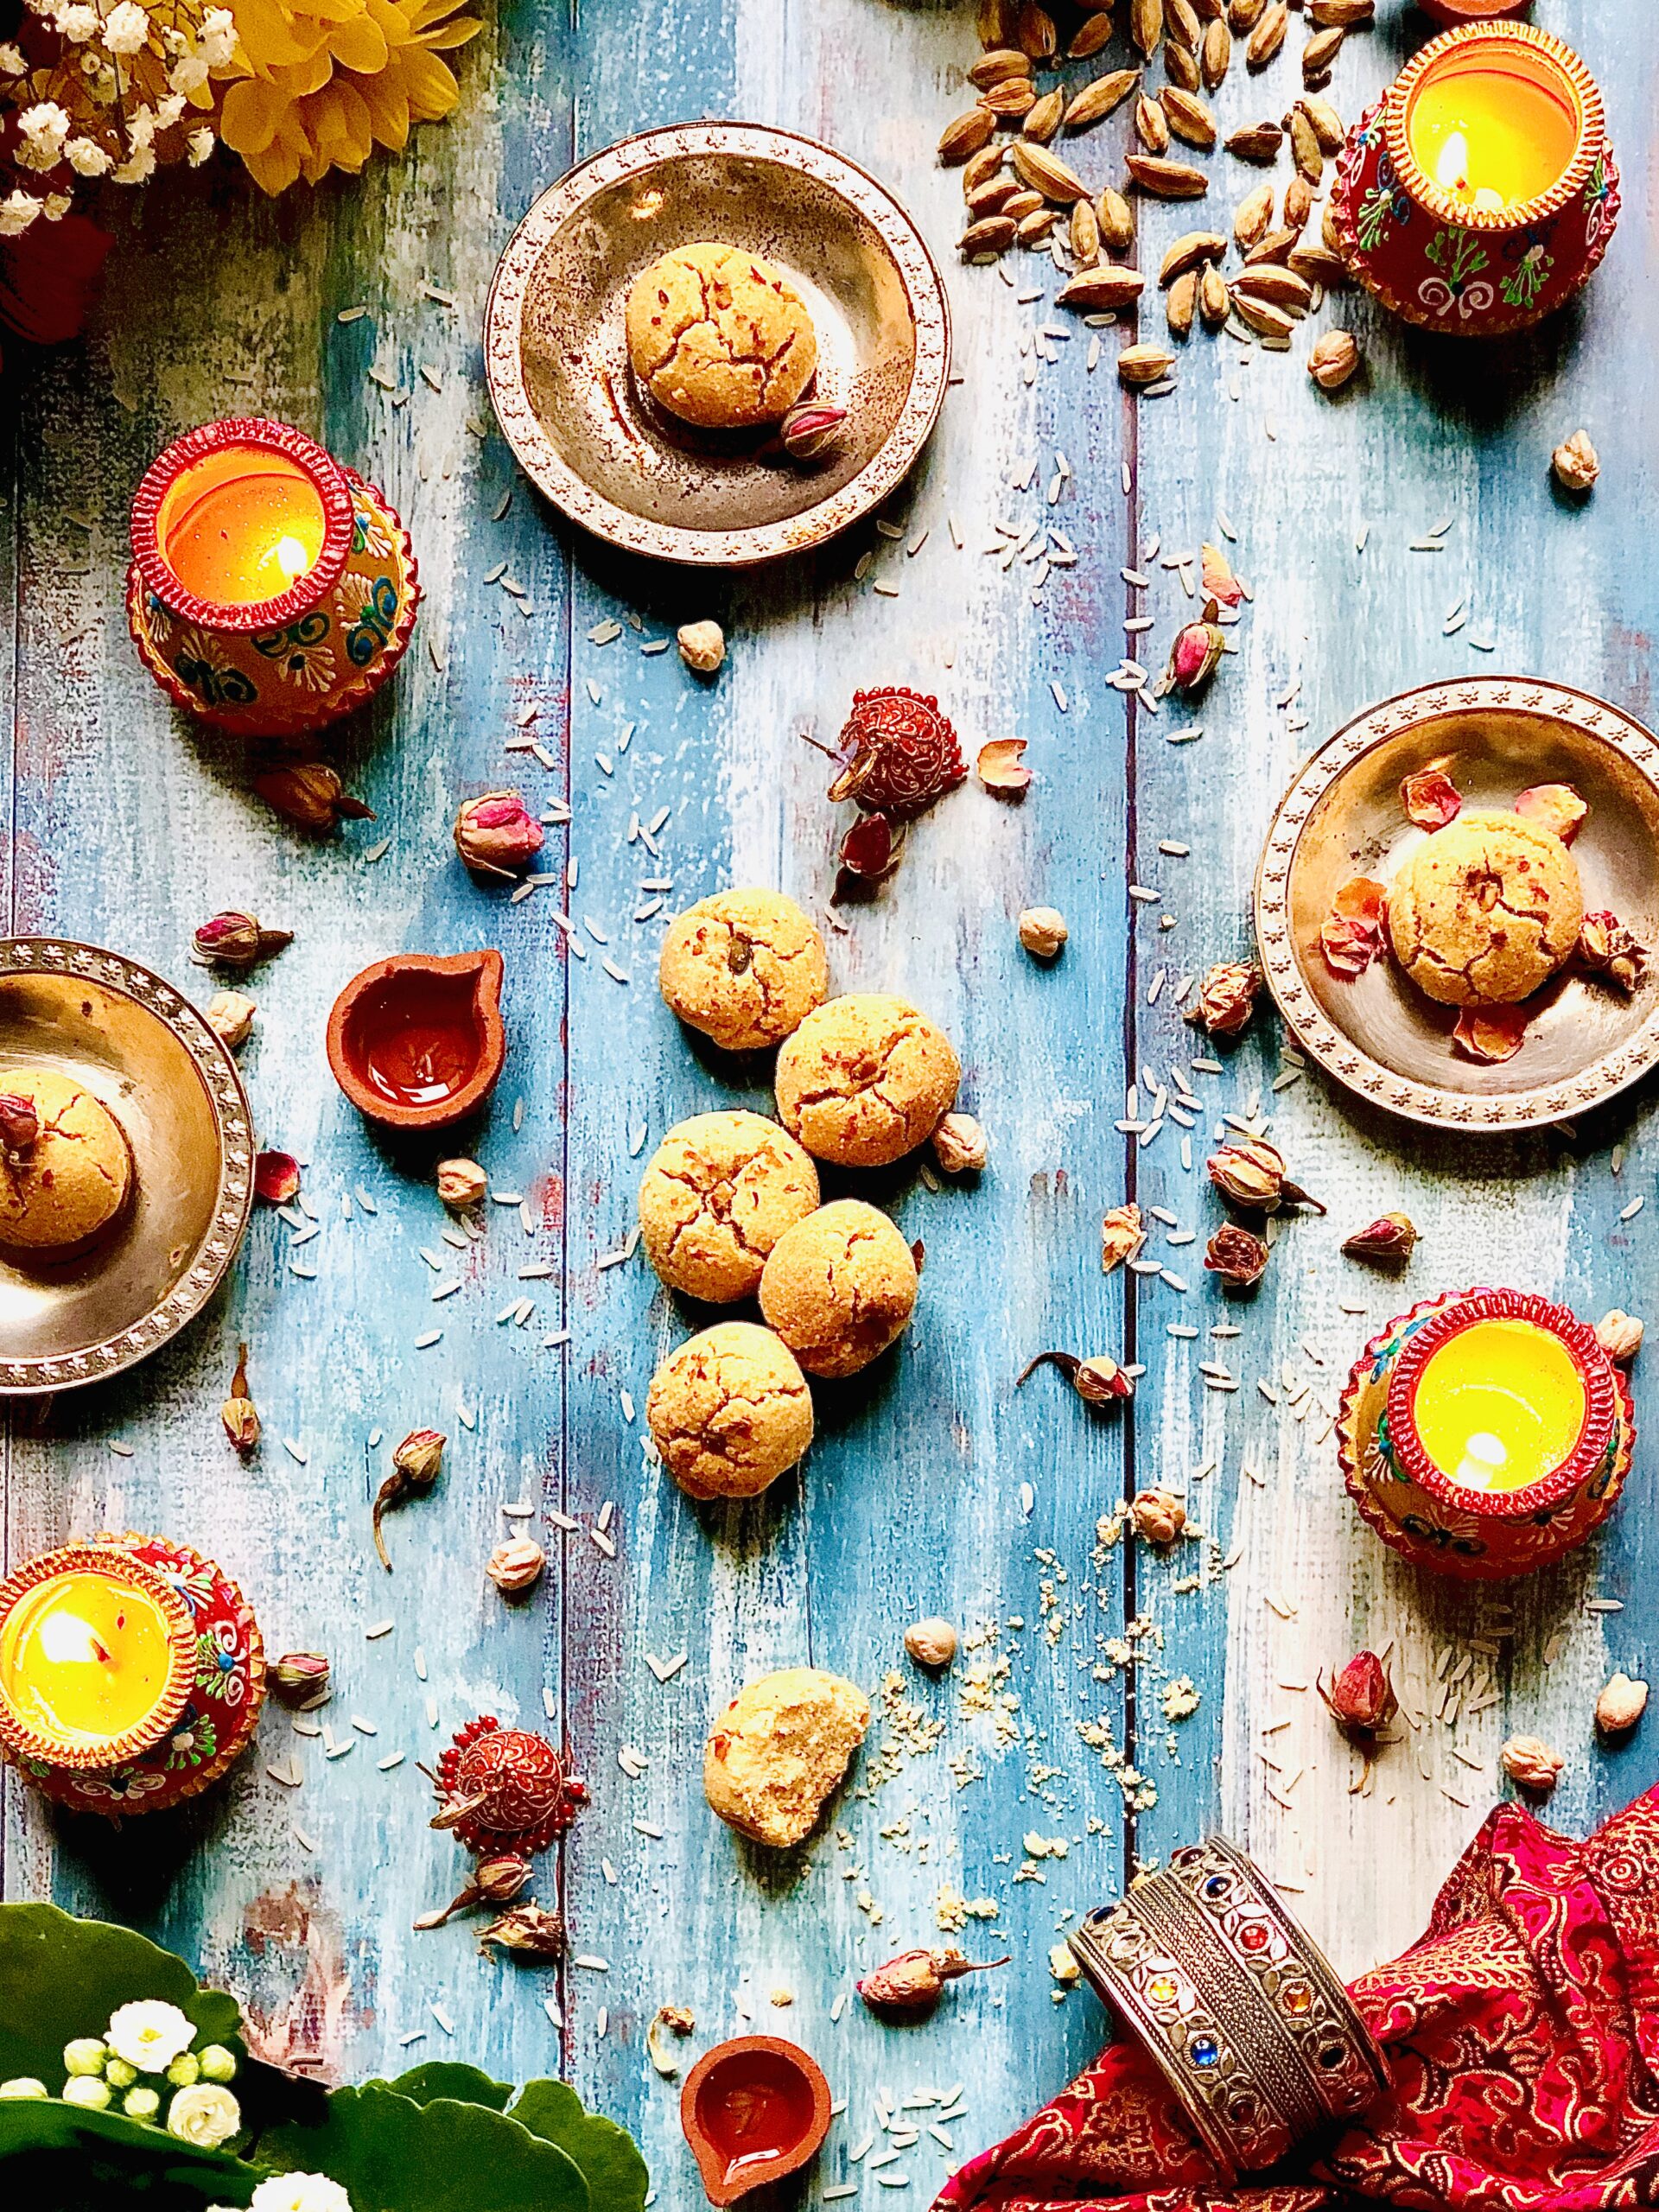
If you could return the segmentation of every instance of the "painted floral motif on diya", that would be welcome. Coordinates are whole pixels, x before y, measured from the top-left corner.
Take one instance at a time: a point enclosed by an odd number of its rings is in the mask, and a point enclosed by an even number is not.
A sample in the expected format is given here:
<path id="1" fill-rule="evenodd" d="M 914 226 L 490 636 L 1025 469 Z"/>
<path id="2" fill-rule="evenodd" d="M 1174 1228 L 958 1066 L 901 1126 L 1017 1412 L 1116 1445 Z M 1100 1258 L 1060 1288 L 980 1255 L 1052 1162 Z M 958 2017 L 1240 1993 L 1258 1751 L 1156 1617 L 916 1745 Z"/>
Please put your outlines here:
<path id="1" fill-rule="evenodd" d="M 440 1758 L 433 1783 L 442 1805 L 431 1825 L 449 1829 L 466 1847 L 476 1852 L 509 1848 L 525 1853 L 539 1851 L 568 1829 L 589 1796 L 585 1783 L 569 1771 L 565 1761 L 546 1738 L 532 1732 L 503 1727 L 496 1718 L 486 1714 L 465 1725 Z"/>

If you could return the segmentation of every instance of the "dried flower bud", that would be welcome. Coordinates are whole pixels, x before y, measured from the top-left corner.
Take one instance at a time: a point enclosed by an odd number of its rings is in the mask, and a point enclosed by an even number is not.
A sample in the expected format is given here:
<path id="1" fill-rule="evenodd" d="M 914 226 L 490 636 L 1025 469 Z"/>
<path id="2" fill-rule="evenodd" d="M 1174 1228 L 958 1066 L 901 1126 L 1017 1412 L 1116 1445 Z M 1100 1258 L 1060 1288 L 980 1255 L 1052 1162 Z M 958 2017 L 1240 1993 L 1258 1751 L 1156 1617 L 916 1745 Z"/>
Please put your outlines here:
<path id="1" fill-rule="evenodd" d="M 562 1958 L 566 1948 L 564 1923 L 561 1916 L 530 1903 L 515 1906 L 491 1923 L 478 1937 L 480 1951 L 494 1944 L 519 1956 L 549 1959 Z"/>
<path id="2" fill-rule="evenodd" d="M 1265 1274 L 1269 1260 L 1269 1248 L 1262 1239 L 1236 1224 L 1228 1224 L 1215 1232 L 1208 1242 L 1204 1263 L 1205 1269 L 1217 1274 L 1226 1285 L 1244 1289 L 1255 1286 Z"/>
<path id="3" fill-rule="evenodd" d="M 958 1651 L 958 1633 L 950 1623 L 934 1616 L 914 1622 L 904 1632 L 904 1644 L 909 1656 L 920 1666 L 941 1669 L 950 1664 Z"/>
<path id="4" fill-rule="evenodd" d="M 1635 989 L 1645 973 L 1649 950 L 1611 911 L 1602 910 L 1585 916 L 1577 947 L 1578 959 L 1586 969 L 1601 976 L 1628 994 Z"/>
<path id="5" fill-rule="evenodd" d="M 687 667 L 702 675 L 713 675 L 721 667 L 726 655 L 726 643 L 721 626 L 710 619 L 683 625 L 677 632 L 677 642 L 680 656 Z"/>
<path id="6" fill-rule="evenodd" d="M 19 1094 L 0 1095 L 0 1150 L 15 1157 L 30 1152 L 38 1140 L 40 1130 L 39 1113 L 34 1100 Z"/>
<path id="7" fill-rule="evenodd" d="M 1134 1380 L 1113 1359 L 1103 1355 L 1084 1360 L 1062 1351 L 1046 1351 L 1034 1356 L 1015 1380 L 1019 1388 L 1039 1366 L 1050 1363 L 1060 1370 L 1083 1400 L 1090 1405 L 1103 1405 L 1133 1395 Z"/>
<path id="8" fill-rule="evenodd" d="M 1597 1324 L 1594 1332 L 1598 1344 L 1611 1360 L 1622 1363 L 1632 1360 L 1639 1351 L 1643 1339 L 1644 1327 L 1642 1320 L 1619 1309 L 1611 1309 Z"/>
<path id="9" fill-rule="evenodd" d="M 1332 329 L 1320 336 L 1309 353 L 1308 374 L 1325 391 L 1332 392 L 1346 384 L 1359 369 L 1361 357 L 1357 345 L 1350 332 Z"/>
<path id="10" fill-rule="evenodd" d="M 1138 1205 L 1129 1203 L 1107 1211 L 1102 1223 L 1102 1271 L 1110 1274 L 1116 1267 L 1132 1257 L 1144 1242 L 1146 1234 Z"/>
<path id="11" fill-rule="evenodd" d="M 1569 493 L 1581 495 L 1589 493 L 1598 480 L 1600 465 L 1597 451 L 1586 431 L 1580 429 L 1554 450 L 1551 467 L 1558 482 Z"/>
<path id="12" fill-rule="evenodd" d="M 931 2010 L 942 1994 L 945 1983 L 971 1972 L 990 1970 L 1007 1963 L 1007 1958 L 974 1963 L 952 1946 L 937 1950 L 919 1949 L 897 1955 L 863 1977 L 856 1985 L 861 1998 L 872 2011 L 919 2012 Z"/>
<path id="13" fill-rule="evenodd" d="M 416 1495 L 423 1495 L 430 1489 L 441 1472 L 446 1437 L 429 1428 L 409 1433 L 393 1453 L 393 1471 L 383 1481 L 373 1503 L 372 1522 L 375 1547 L 384 1567 L 391 1573 L 391 1565 L 385 1541 L 382 1522 L 385 1510 Z"/>
<path id="14" fill-rule="evenodd" d="M 837 441 L 842 424 L 847 420 L 847 410 L 815 399 L 798 404 L 784 416 L 779 433 L 784 448 L 791 457 L 799 460 L 816 460 L 826 454 Z"/>
<path id="15" fill-rule="evenodd" d="M 1181 1537 L 1187 1523 L 1184 1502 L 1171 1492 L 1153 1487 L 1138 1494 L 1131 1503 L 1130 1514 L 1136 1533 L 1145 1541 L 1159 1548 L 1171 1546 Z"/>
<path id="16" fill-rule="evenodd" d="M 488 1190 L 488 1178 L 482 1167 L 470 1160 L 456 1159 L 441 1162 L 435 1173 L 438 1194 L 446 1205 L 457 1210 L 472 1206 L 482 1199 Z"/>
<path id="17" fill-rule="evenodd" d="M 646 2050 L 655 2070 L 664 2078 L 674 2079 L 679 2072 L 679 2060 L 665 2039 L 670 2035 L 683 2038 L 695 2032 L 696 2016 L 687 2007 L 665 2005 L 658 2009 L 645 2033 Z"/>
<path id="18" fill-rule="evenodd" d="M 1413 1223 L 1404 1213 L 1393 1212 L 1382 1216 L 1344 1241 L 1340 1248 L 1346 1255 L 1382 1264 L 1402 1265 L 1409 1260 L 1419 1235 Z"/>
<path id="19" fill-rule="evenodd" d="M 1505 1742 L 1500 1754 L 1500 1763 L 1505 1773 L 1521 1787 L 1542 1791 L 1553 1790 L 1565 1764 L 1563 1757 L 1537 1737 L 1516 1736 Z"/>
<path id="20" fill-rule="evenodd" d="M 255 1193 L 261 1201 L 276 1205 L 287 1205 L 297 1195 L 301 1183 L 301 1171 L 298 1162 L 290 1155 L 276 1150 L 264 1150 L 256 1154 L 253 1179 Z"/>
<path id="21" fill-rule="evenodd" d="M 1165 685 L 1192 696 L 1201 690 L 1209 680 L 1224 652 L 1226 636 L 1215 620 L 1218 609 L 1214 600 L 1207 601 L 1204 619 L 1186 625 L 1178 632 L 1172 648 Z"/>
<path id="22" fill-rule="evenodd" d="M 1275 1147 L 1262 1137 L 1242 1137 L 1221 1148 L 1205 1162 L 1212 1184 L 1243 1210 L 1269 1214 L 1276 1212 L 1281 1205 L 1305 1205 L 1322 1214 L 1326 1209 L 1298 1185 L 1286 1179 L 1284 1160 Z"/>
<path id="23" fill-rule="evenodd" d="M 257 1007 L 253 999 L 238 992 L 226 990 L 216 993 L 207 1007 L 205 1019 L 228 1050 L 236 1051 L 246 1041 L 251 1033 Z"/>
<path id="24" fill-rule="evenodd" d="M 540 1578 L 545 1567 L 545 1555 L 542 1547 L 530 1538 L 518 1538 L 495 1547 L 487 1563 L 486 1573 L 505 1595 L 516 1595 L 530 1590 Z"/>
<path id="25" fill-rule="evenodd" d="M 947 1115 L 934 1131 L 931 1143 L 940 1170 L 950 1175 L 982 1171 L 988 1160 L 988 1144 L 983 1128 L 974 1116 L 955 1112 Z"/>
<path id="26" fill-rule="evenodd" d="M 1069 933 L 1065 918 L 1058 911 L 1050 907 L 1035 907 L 1022 911 L 1018 919 L 1017 928 L 1020 943 L 1028 952 L 1039 958 L 1052 959 L 1057 957 L 1067 941 Z"/>
<path id="27" fill-rule="evenodd" d="M 1340 1729 L 1358 1737 L 1372 1737 L 1388 1725 L 1398 1710 L 1398 1700 L 1383 1662 L 1375 1653 L 1363 1649 L 1348 1662 L 1327 1689 L 1322 1673 L 1316 1680 L 1316 1687 Z"/>
<path id="28" fill-rule="evenodd" d="M 456 817 L 453 835 L 456 849 L 466 866 L 474 873 L 506 878 L 523 871 L 544 844 L 544 830 L 528 811 L 521 794 L 511 789 L 488 792 L 461 804 Z"/>
<path id="29" fill-rule="evenodd" d="M 316 831 L 330 831 L 343 819 L 374 819 L 373 810 L 346 790 L 337 772 L 326 763 L 312 762 L 282 766 L 253 776 L 253 790 L 275 810 L 303 829 Z"/>
<path id="30" fill-rule="evenodd" d="M 495 1904 L 507 1903 L 516 1897 L 526 1885 L 533 1872 L 531 1860 L 515 1853 L 493 1853 L 480 1859 L 474 1870 L 474 1885 L 480 1897 Z"/>
<path id="31" fill-rule="evenodd" d="M 246 1344 L 238 1345 L 238 1359 L 229 1396 L 221 1408 L 221 1419 L 226 1436 L 236 1450 L 245 1455 L 251 1452 L 258 1442 L 262 1428 L 257 1412 L 249 1395 Z"/>
<path id="32" fill-rule="evenodd" d="M 194 934 L 194 951 L 202 962 L 246 970 L 292 943 L 292 931 L 264 930 L 253 915 L 239 910 L 226 910 L 198 926 Z"/>
<path id="33" fill-rule="evenodd" d="M 879 810 L 862 813 L 849 825 L 842 840 L 838 855 L 841 866 L 855 875 L 868 880 L 876 880 L 888 873 L 896 863 L 902 844 L 902 832 L 896 836 L 892 818 Z"/>
<path id="34" fill-rule="evenodd" d="M 318 1652 L 299 1651 L 284 1655 L 269 1666 L 267 1680 L 272 1691 L 283 1703 L 301 1708 L 322 1702 L 329 1692 L 331 1668 L 327 1656 Z"/>
<path id="35" fill-rule="evenodd" d="M 1251 961 L 1217 963 L 1203 977 L 1195 1001 L 1186 1013 L 1186 1020 L 1199 1024 L 1211 1034 L 1232 1036 L 1240 1033 L 1248 1022 L 1263 981 L 1261 970 Z"/>
<path id="36" fill-rule="evenodd" d="M 1642 1716 L 1649 1699 L 1649 1687 L 1646 1681 L 1636 1680 L 1621 1672 L 1613 1674 L 1601 1692 L 1595 1707 L 1596 1727 L 1605 1735 L 1621 1735 L 1633 1727 Z"/>

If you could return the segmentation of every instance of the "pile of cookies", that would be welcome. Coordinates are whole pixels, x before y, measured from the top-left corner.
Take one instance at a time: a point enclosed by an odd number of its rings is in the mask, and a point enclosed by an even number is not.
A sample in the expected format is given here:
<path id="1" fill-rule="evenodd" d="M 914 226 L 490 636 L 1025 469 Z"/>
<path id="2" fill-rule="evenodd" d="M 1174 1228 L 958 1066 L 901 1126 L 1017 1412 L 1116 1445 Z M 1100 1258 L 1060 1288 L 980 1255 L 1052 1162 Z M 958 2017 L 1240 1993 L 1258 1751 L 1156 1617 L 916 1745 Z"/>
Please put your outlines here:
<path id="1" fill-rule="evenodd" d="M 757 1297 L 764 1322 L 725 1320 L 692 1337 L 657 1370 L 647 1397 L 646 1420 L 664 1465 L 688 1494 L 701 1499 L 756 1496 L 803 1457 L 814 1431 L 808 1376 L 845 1378 L 872 1363 L 901 1335 L 915 1307 L 918 1273 L 910 1248 L 887 1216 L 859 1198 L 821 1203 L 817 1160 L 851 1168 L 887 1166 L 928 1140 L 954 1104 L 961 1074 L 957 1054 L 939 1027 L 906 1000 L 878 994 L 829 997 L 828 963 L 821 933 L 792 900 L 766 890 L 732 890 L 701 901 L 675 920 L 664 942 L 658 976 L 664 1000 L 681 1020 L 733 1052 L 779 1048 L 774 1080 L 780 1123 L 744 1110 L 700 1115 L 670 1129 L 645 1169 L 638 1198 L 643 1245 L 662 1281 L 687 1297 L 724 1306 Z"/>

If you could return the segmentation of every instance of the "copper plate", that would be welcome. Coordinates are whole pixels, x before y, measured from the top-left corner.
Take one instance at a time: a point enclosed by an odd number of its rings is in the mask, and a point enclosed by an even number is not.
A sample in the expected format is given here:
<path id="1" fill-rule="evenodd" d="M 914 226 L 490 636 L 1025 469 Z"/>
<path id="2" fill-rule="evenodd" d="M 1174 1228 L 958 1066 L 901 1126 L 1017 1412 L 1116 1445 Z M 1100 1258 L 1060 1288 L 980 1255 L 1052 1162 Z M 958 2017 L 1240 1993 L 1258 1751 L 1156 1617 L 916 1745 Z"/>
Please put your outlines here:
<path id="1" fill-rule="evenodd" d="M 1341 1084 L 1409 1120 L 1441 1126 L 1510 1130 L 1541 1126 L 1601 1104 L 1659 1061 L 1659 976 L 1650 976 L 1630 999 L 1569 971 L 1528 1001 L 1530 1020 L 1521 1051 L 1502 1065 L 1481 1065 L 1454 1052 L 1451 1038 L 1459 1009 L 1438 1005 L 1414 989 L 1386 956 L 1351 982 L 1332 975 L 1319 952 L 1319 932 L 1337 888 L 1356 873 L 1387 879 L 1424 833 L 1406 821 L 1399 795 L 1402 779 L 1444 756 L 1465 804 L 1506 807 L 1529 785 L 1571 782 L 1590 808 L 1573 844 L 1588 910 L 1611 909 L 1645 944 L 1659 944 L 1659 744 L 1643 726 L 1607 702 L 1556 683 L 1497 677 L 1423 687 L 1384 702 L 1334 734 L 1310 757 L 1277 809 L 1257 871 L 1255 901 L 1257 938 L 1267 981 L 1301 1049 Z"/>
<path id="2" fill-rule="evenodd" d="M 199 1011 L 162 979 L 124 957 L 96 947 L 47 938 L 0 939 L 0 1088 L 8 1067 L 42 1065 L 71 1075 L 106 1105 L 125 1131 L 135 1160 L 134 1200 L 110 1236 L 83 1258 L 57 1265 L 22 1264 L 0 1254 L 0 1398 L 48 1394 L 120 1373 L 166 1343 L 201 1311 L 227 1270 L 245 1232 L 252 1203 L 253 1132 L 246 1100 L 231 1055 Z"/>
<path id="3" fill-rule="evenodd" d="M 911 219 L 885 189 L 851 162 L 805 137 L 759 125 L 704 122 L 661 129 L 620 142 L 583 163 L 535 200 L 495 270 L 485 323 L 485 366 L 504 434 L 529 476 L 569 518 L 625 550 L 698 566 L 750 566 L 818 545 L 871 512 L 904 480 L 930 435 L 944 397 L 950 357 L 949 311 L 939 273 Z M 834 453 L 816 465 L 791 462 L 771 435 L 706 434 L 666 416 L 638 392 L 626 360 L 623 313 L 629 288 L 640 271 L 670 247 L 702 238 L 721 238 L 768 258 L 785 272 L 811 310 L 820 351 L 813 394 L 849 410 Z"/>

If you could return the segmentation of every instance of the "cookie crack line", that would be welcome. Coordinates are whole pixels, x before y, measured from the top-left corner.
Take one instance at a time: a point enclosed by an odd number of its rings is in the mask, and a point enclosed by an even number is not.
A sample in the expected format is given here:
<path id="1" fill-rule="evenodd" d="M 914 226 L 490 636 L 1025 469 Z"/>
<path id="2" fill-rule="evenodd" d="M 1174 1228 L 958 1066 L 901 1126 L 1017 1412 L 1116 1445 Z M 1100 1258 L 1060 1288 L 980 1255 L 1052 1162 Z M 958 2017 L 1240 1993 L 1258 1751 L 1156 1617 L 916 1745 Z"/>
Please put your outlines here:
<path id="1" fill-rule="evenodd" d="M 726 365 L 734 369 L 752 368 L 760 371 L 763 388 L 770 385 L 774 370 L 796 340 L 792 332 L 775 354 L 768 355 L 762 347 L 752 352 L 741 352 L 720 324 L 717 310 L 711 307 L 709 297 L 709 281 L 705 272 L 696 271 L 702 302 L 703 315 L 692 317 L 675 333 L 668 350 L 647 373 L 652 380 L 671 372 L 676 359 L 693 333 L 707 327 Z M 758 327 L 751 318 L 747 323 L 752 339 L 758 340 Z M 735 320 L 744 321 L 740 310 L 732 309 Z"/>

